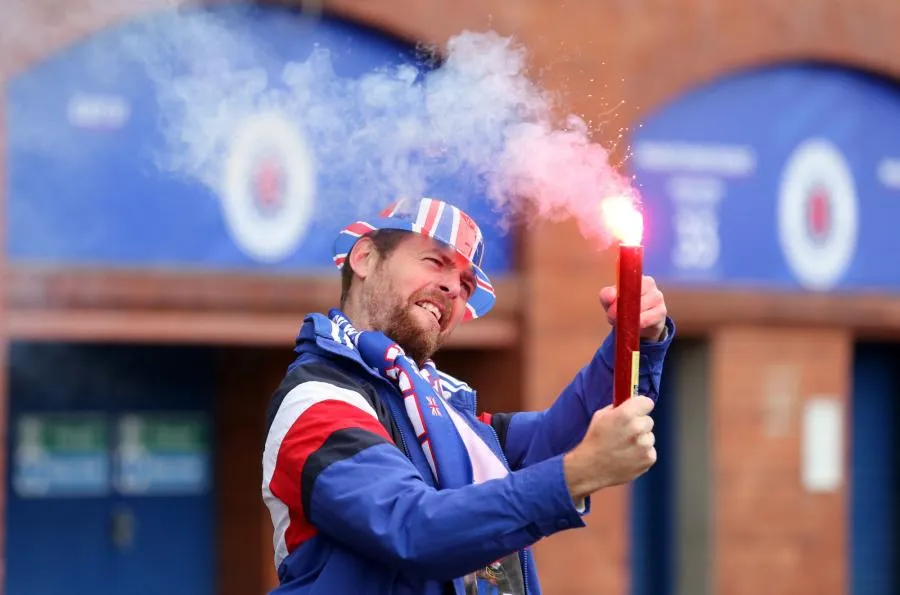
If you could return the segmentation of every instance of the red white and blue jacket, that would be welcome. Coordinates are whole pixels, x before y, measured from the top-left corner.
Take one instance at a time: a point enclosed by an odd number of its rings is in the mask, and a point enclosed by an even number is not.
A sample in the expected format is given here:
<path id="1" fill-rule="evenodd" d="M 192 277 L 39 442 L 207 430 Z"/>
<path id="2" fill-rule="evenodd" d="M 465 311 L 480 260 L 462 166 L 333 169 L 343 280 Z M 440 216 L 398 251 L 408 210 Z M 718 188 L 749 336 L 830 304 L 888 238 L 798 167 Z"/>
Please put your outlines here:
<path id="1" fill-rule="evenodd" d="M 465 595 L 462 577 L 518 551 L 527 595 L 540 595 L 540 586 L 529 547 L 543 537 L 585 524 L 569 494 L 563 472 L 562 455 L 575 446 L 583 436 L 593 413 L 611 402 L 614 332 L 609 335 L 593 357 L 546 411 L 477 415 L 476 392 L 451 376 L 442 377 L 443 395 L 512 471 L 507 477 L 453 490 L 439 490 L 404 410 L 402 397 L 393 384 L 364 363 L 351 343 L 327 317 L 315 313 L 306 318 L 296 341 L 296 357 L 270 403 L 264 455 L 262 492 L 274 525 L 275 562 L 280 582 L 275 595 Z M 657 399 L 665 354 L 674 336 L 674 324 L 667 320 L 668 335 L 663 342 L 641 345 L 640 392 Z"/>

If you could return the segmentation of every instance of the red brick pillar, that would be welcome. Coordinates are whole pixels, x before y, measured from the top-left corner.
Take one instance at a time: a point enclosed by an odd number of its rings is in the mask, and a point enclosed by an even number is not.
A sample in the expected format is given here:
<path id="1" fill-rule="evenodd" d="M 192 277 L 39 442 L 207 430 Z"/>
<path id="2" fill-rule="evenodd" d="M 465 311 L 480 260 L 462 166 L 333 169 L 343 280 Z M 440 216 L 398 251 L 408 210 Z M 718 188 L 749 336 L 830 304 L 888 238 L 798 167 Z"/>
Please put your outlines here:
<path id="1" fill-rule="evenodd" d="M 261 495 L 261 459 L 265 433 L 265 415 L 269 398 L 280 382 L 290 355 L 290 350 L 244 349 L 233 348 L 222 351 L 219 362 L 219 392 L 216 405 L 216 465 L 218 508 L 217 524 L 218 528 L 217 592 L 221 595 L 264 595 L 278 584 L 274 566 L 273 529 Z"/>
<path id="2" fill-rule="evenodd" d="M 541 409 L 547 407 L 583 365 L 587 363 L 609 331 L 598 297 L 599 288 L 614 282 L 614 269 L 610 255 L 600 255 L 585 242 L 573 224 L 540 226 L 529 232 L 525 250 L 525 272 L 522 303 L 525 321 L 524 354 L 524 395 L 526 409 Z M 625 595 L 628 587 L 627 488 L 614 488 L 595 495 L 586 528 L 554 535 L 536 546 L 535 556 L 544 591 L 550 593 Z"/>
<path id="3" fill-rule="evenodd" d="M 752 327 L 723 329 L 713 334 L 711 345 L 711 407 L 713 507 L 713 592 L 722 595 L 840 595 L 846 592 L 847 562 L 847 455 L 850 376 L 852 361 L 852 337 L 844 331 Z M 803 463 L 804 415 L 814 399 L 835 400 L 843 410 L 843 430 L 832 437 L 843 445 L 842 480 L 835 489 L 820 492 L 807 490 L 802 479 Z"/>

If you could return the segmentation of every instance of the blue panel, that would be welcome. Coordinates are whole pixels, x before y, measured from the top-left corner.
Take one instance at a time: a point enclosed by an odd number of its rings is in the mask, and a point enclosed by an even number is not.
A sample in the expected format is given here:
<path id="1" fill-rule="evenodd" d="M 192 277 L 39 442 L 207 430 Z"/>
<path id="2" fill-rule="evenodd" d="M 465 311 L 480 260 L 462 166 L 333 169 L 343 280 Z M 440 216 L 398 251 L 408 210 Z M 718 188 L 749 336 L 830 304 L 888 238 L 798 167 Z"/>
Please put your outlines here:
<path id="1" fill-rule="evenodd" d="M 11 433 L 8 464 L 6 525 L 8 542 L 5 593 L 12 595 L 39 593 L 69 593 L 73 595 L 110 595 L 127 592 L 136 595 L 211 595 L 214 591 L 214 503 L 212 491 L 186 496 L 123 497 L 111 486 L 105 495 L 78 497 L 36 497 L 18 494 L 12 484 L 17 434 Z M 123 412 L 182 411 L 211 413 L 216 382 L 211 351 L 191 348 L 59 345 L 14 343 L 10 352 L 10 417 L 13 429 L 21 414 L 76 414 L 89 411 L 101 412 L 111 423 Z M 116 511 L 125 511 L 133 523 L 133 542 L 119 547 L 113 540 L 112 525 Z"/>
<path id="2" fill-rule="evenodd" d="M 206 139 L 190 126 L 207 126 L 207 119 L 191 118 L 189 108 L 165 95 L 176 90 L 169 82 L 189 75 L 215 83 L 211 91 L 191 91 L 213 111 L 236 94 L 249 93 L 254 82 L 227 84 L 225 74 L 209 75 L 218 68 L 262 78 L 267 101 L 288 90 L 284 77 L 309 77 L 315 88 L 299 84 L 292 100 L 298 104 L 304 91 L 316 94 L 318 105 L 329 105 L 329 97 L 346 99 L 344 85 L 378 69 L 408 65 L 420 73 L 430 67 L 418 59 L 415 47 L 339 20 L 307 17 L 284 8 L 219 6 L 157 14 L 103 31 L 32 68 L 9 83 L 7 106 L 9 192 L 7 250 L 11 259 L 21 262 L 113 267 L 246 269 L 280 273 L 325 269 L 332 273 L 331 246 L 339 228 L 399 197 L 385 191 L 389 183 L 366 169 L 372 160 L 382 159 L 378 139 L 350 139 L 358 129 L 355 122 L 324 120 L 314 110 L 290 109 L 278 130 L 248 125 L 255 141 L 237 142 L 242 121 L 209 130 L 210 151 L 197 176 L 181 167 L 170 169 L 173 158 L 186 167 L 186 156 L 202 156 L 199 152 L 182 153 L 171 133 Z M 509 269 L 509 239 L 500 233 L 497 215 L 473 188 L 475 179 L 461 171 L 457 176 L 432 175 L 422 190 L 451 199 L 463 206 L 484 226 L 487 248 L 483 267 L 490 273 Z M 278 234 L 265 232 L 288 220 L 288 203 L 310 209 L 277 248 L 248 248 L 248 232 L 264 244 Z M 236 164 L 225 168 L 232 150 L 255 142 L 262 144 L 239 161 L 247 170 L 232 181 L 224 172 L 241 170 Z M 312 165 L 271 138 L 283 133 L 312 151 Z M 248 213 L 228 219 L 225 195 L 246 197 Z M 315 179 L 313 195 L 285 189 L 303 178 L 300 169 Z M 385 141 L 396 133 L 391 117 L 380 135 Z M 240 116 L 266 112 L 267 106 L 252 104 Z M 333 133 L 332 123 L 346 127 L 346 135 Z M 372 109 L 369 118 L 385 118 L 385 114 Z M 363 118 L 363 108 L 346 117 Z M 315 58 L 329 50 L 330 61 Z"/>
<path id="3" fill-rule="evenodd" d="M 217 547 L 214 541 L 214 515 L 216 508 L 213 498 L 192 496 L 176 497 L 147 496 L 119 498 L 119 506 L 125 505 L 136 519 L 134 548 L 124 551 L 116 551 L 113 555 L 113 583 L 118 585 L 117 592 L 138 595 L 158 595 L 162 593 L 176 595 L 213 595 L 218 588 L 215 581 L 216 571 Z"/>
<path id="4" fill-rule="evenodd" d="M 39 500 L 21 500 L 12 493 L 7 482 L 7 535 L 5 593 L 9 595 L 30 595 L 34 593 L 69 593 L 73 595 L 114 595 L 115 591 L 110 590 L 113 552 L 109 542 L 109 501 L 102 498 L 88 499 L 60 498 L 50 502 Z"/>
<path id="5" fill-rule="evenodd" d="M 739 73 L 694 90 L 648 118 L 634 133 L 632 167 L 646 204 L 646 268 L 669 283 L 844 291 L 868 289 L 900 290 L 900 268 L 888 263 L 900 247 L 894 224 L 900 217 L 900 136 L 900 93 L 894 85 L 861 73 L 812 65 L 789 65 Z"/>
<path id="6" fill-rule="evenodd" d="M 896 401 L 900 396 L 900 374 L 896 365 L 900 359 L 900 350 L 893 346 L 877 345 L 859 345 L 855 354 L 853 385 L 850 480 L 850 595 L 893 595 L 900 584 L 897 568 L 900 555 L 897 545 L 898 517 L 895 503 L 898 492 L 898 444 L 895 430 L 899 421 Z"/>

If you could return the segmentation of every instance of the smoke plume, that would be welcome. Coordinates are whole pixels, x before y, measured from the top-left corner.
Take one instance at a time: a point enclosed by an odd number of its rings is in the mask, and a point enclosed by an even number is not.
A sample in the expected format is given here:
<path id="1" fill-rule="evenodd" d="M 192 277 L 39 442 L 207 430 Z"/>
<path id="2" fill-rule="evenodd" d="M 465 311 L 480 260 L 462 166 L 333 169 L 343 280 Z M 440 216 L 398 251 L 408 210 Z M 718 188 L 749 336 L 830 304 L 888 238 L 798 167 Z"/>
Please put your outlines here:
<path id="1" fill-rule="evenodd" d="M 463 31 L 449 40 L 429 69 L 405 64 L 386 65 L 361 77 L 347 78 L 336 72 L 332 51 L 316 46 L 305 59 L 288 63 L 278 72 L 259 66 L 277 59 L 269 46 L 242 33 L 222 9 L 204 11 L 181 9 L 166 16 L 141 17 L 116 43 L 94 51 L 97 68 L 114 76 L 113 60 L 125 55 L 141 66 L 152 80 L 161 115 L 159 125 L 166 144 L 152 159 L 163 175 L 181 176 L 220 193 L 228 145 L 245 119 L 259 113 L 277 114 L 282 122 L 289 122 L 305 140 L 317 165 L 320 189 L 339 179 L 341 194 L 327 197 L 329 207 L 343 219 L 376 211 L 398 196 L 441 195 L 465 208 L 467 193 L 458 192 L 459 188 L 473 189 L 489 199 L 507 222 L 575 217 L 586 233 L 604 238 L 598 215 L 600 200 L 617 194 L 637 197 L 629 181 L 610 164 L 608 150 L 591 139 L 591 129 L 581 117 L 568 115 L 554 101 L 554 96 L 529 77 L 527 49 L 515 39 L 492 32 Z M 315 26 L 314 19 L 284 10 L 279 18 L 296 20 L 298 28 Z M 83 10 L 78 17 L 88 22 Z"/>

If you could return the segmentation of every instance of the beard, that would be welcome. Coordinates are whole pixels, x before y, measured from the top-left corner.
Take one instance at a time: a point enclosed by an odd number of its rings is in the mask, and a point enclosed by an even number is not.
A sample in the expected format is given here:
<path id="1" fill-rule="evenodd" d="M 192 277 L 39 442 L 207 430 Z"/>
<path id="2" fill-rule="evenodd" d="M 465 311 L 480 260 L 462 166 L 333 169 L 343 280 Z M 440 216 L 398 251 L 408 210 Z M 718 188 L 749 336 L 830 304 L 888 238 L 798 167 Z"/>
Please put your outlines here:
<path id="1" fill-rule="evenodd" d="M 421 367 L 439 349 L 447 335 L 446 328 L 443 324 L 438 331 L 432 326 L 425 327 L 418 319 L 415 309 L 422 309 L 415 302 L 427 299 L 441 305 L 445 314 L 441 317 L 450 317 L 450 305 L 445 297 L 437 292 L 422 291 L 418 292 L 408 299 L 404 299 L 396 290 L 387 278 L 373 285 L 363 292 L 363 298 L 369 309 L 369 318 L 372 328 L 383 333 L 396 343 Z"/>

